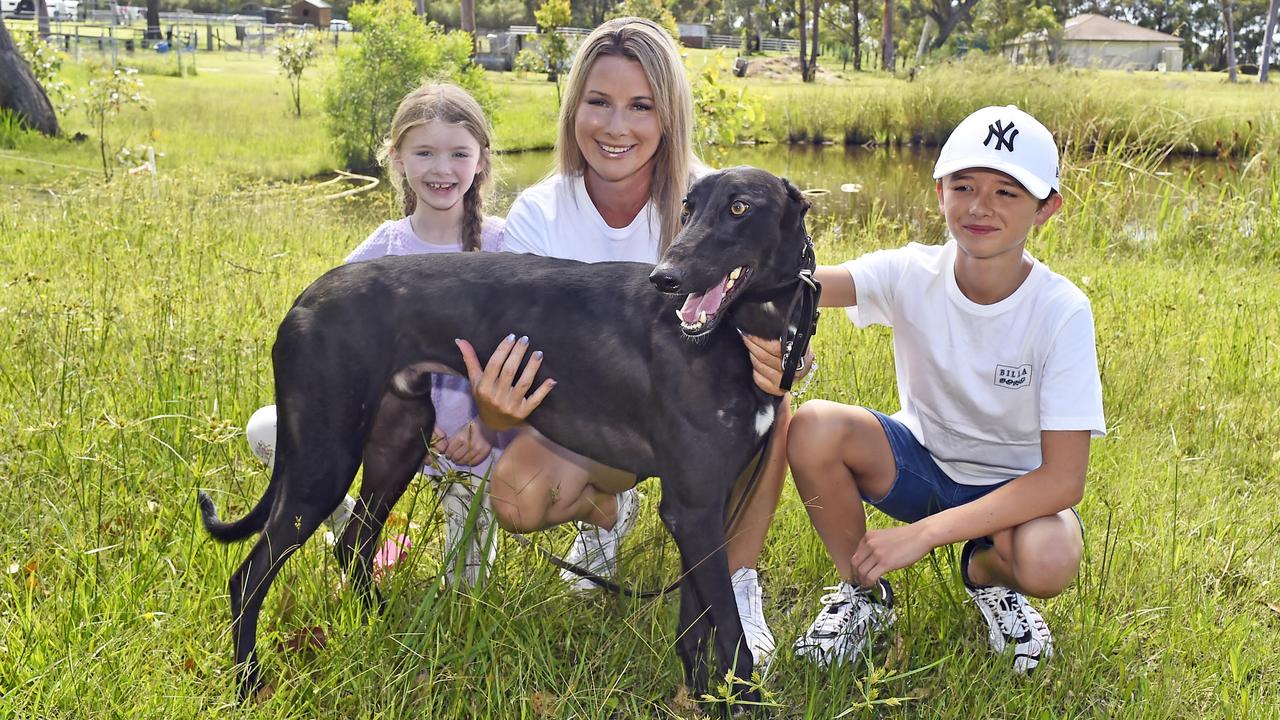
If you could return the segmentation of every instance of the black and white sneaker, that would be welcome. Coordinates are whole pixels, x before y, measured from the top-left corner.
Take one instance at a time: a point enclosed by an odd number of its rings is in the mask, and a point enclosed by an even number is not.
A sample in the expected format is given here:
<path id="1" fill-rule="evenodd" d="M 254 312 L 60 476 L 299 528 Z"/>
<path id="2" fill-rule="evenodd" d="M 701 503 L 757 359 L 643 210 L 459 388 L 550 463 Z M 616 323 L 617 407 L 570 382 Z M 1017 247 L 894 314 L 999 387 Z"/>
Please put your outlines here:
<path id="1" fill-rule="evenodd" d="M 888 581 L 881 579 L 878 592 L 868 591 L 845 582 L 827 589 L 832 591 L 820 599 L 824 607 L 806 632 L 796 640 L 793 647 L 796 655 L 813 661 L 824 667 L 855 660 L 869 647 L 876 636 L 891 626 L 897 620 L 893 608 L 893 593 Z"/>
<path id="2" fill-rule="evenodd" d="M 973 540 L 965 544 L 961 557 L 961 567 L 966 591 L 973 600 L 988 625 L 988 640 L 993 652 L 1002 653 L 1012 645 L 1014 658 L 1013 669 L 1016 674 L 1031 674 L 1040 663 L 1048 660 L 1053 655 L 1053 643 L 1051 634 L 1042 616 L 1027 600 L 1025 596 L 1009 588 L 1000 586 L 977 586 L 971 583 L 968 576 L 968 563 L 977 545 Z"/>

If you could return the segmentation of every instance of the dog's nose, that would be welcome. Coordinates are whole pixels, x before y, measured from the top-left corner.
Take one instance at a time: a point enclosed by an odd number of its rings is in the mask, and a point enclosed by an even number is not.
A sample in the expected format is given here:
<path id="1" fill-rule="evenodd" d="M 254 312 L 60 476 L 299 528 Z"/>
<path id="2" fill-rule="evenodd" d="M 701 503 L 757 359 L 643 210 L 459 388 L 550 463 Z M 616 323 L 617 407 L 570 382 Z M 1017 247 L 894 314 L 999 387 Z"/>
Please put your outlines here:
<path id="1" fill-rule="evenodd" d="M 667 266 L 658 266 L 651 274 L 649 278 L 652 283 L 661 291 L 665 293 L 675 293 L 679 291 L 682 283 L 682 278 L 681 274 L 677 269 Z"/>

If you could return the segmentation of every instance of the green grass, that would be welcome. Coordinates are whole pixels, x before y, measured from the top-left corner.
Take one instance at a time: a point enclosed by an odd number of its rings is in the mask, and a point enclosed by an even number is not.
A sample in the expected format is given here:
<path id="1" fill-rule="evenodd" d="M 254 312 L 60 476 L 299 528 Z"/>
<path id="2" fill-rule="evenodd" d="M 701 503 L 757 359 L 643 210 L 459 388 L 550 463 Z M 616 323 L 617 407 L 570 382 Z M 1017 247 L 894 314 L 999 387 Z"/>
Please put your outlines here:
<path id="1" fill-rule="evenodd" d="M 311 186 L 252 180 L 309 176 L 330 167 L 314 98 L 300 123 L 288 116 L 286 87 L 265 62 L 201 57 L 197 79 L 147 77 L 160 101 L 153 112 L 135 117 L 134 142 L 154 132 L 167 152 L 160 178 L 122 176 L 104 186 L 94 173 L 92 151 L 70 142 L 18 139 L 24 158 L 89 167 L 79 172 L 1 157 L 0 253 L 0 581 L 0 717 L 450 717 L 694 717 L 674 697 L 681 672 L 673 650 L 677 603 L 570 598 L 538 554 L 504 537 L 495 579 L 470 596 L 439 591 L 440 520 L 431 486 L 416 482 L 396 516 L 416 542 L 407 565 L 388 580 L 386 614 L 369 617 L 351 595 L 337 591 L 338 571 L 319 538 L 291 559 L 268 599 L 258 635 L 274 697 L 246 708 L 234 703 L 225 581 L 248 545 L 218 546 L 199 528 L 194 490 L 211 489 L 224 515 L 239 516 L 260 496 L 267 477 L 243 442 L 242 423 L 272 396 L 269 351 L 277 322 L 298 292 L 393 212 L 385 194 L 328 202 Z M 1280 168 L 1271 159 L 1158 166 L 1145 155 L 1114 150 L 1073 154 L 1064 165 L 1065 210 L 1031 241 L 1036 255 L 1082 287 L 1094 305 L 1110 435 L 1094 443 L 1083 513 L 1087 556 L 1077 584 L 1042 607 L 1057 639 L 1058 656 L 1033 679 L 1015 679 L 988 656 L 977 614 L 963 599 L 949 548 L 894 576 L 901 621 L 872 666 L 822 672 L 783 654 L 766 684 L 782 718 L 921 717 L 1271 718 L 1280 700 L 1280 516 L 1280 352 Z M 833 572 L 793 490 L 787 489 L 762 559 L 768 618 L 783 648 L 809 623 Z M 878 196 L 875 173 L 851 176 L 867 186 L 853 209 L 819 197 L 811 225 L 824 263 L 941 234 L 926 183 L 892 203 Z M 896 405 L 889 332 L 854 330 L 838 312 L 826 312 L 815 342 L 822 367 L 808 395 L 892 410 Z M 657 487 L 649 483 L 643 520 L 624 557 L 624 580 L 647 587 L 674 577 L 679 563 L 656 518 Z M 302 651 L 277 648 L 296 632 L 322 627 L 325 646 Z M 512 92 L 545 99 L 555 88 L 532 79 L 504 81 Z M 571 534 L 562 527 L 532 538 L 562 552 Z M 780 173 L 790 160 L 759 155 Z M 811 180 L 829 188 L 847 177 Z"/>

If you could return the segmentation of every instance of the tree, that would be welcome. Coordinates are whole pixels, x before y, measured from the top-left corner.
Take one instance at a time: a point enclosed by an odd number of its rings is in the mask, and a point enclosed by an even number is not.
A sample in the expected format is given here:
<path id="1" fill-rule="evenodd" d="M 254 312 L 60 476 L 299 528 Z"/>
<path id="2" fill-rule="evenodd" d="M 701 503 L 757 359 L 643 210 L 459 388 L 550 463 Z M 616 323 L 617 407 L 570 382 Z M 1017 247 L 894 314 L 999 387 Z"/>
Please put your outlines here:
<path id="1" fill-rule="evenodd" d="M 461 0 L 460 7 L 460 25 L 462 30 L 470 35 L 472 39 L 472 55 L 474 58 L 476 37 L 476 27 L 475 0 Z"/>
<path id="2" fill-rule="evenodd" d="M 25 60 L 19 53 L 3 21 L 0 16 L 0 109 L 10 110 L 28 127 L 50 136 L 57 135 L 59 130 L 56 114 L 47 94 L 36 80 Z"/>
<path id="3" fill-rule="evenodd" d="M 557 96 L 557 106 L 560 99 L 559 73 L 569 56 L 568 44 L 563 35 L 557 32 L 557 28 L 566 25 L 570 20 L 572 15 L 569 0 L 545 0 L 535 13 L 536 22 L 542 37 L 543 52 L 547 62 L 547 80 L 556 82 Z"/>
<path id="4" fill-rule="evenodd" d="M 301 33 L 284 36 L 276 44 L 275 48 L 278 62 L 288 80 L 296 116 L 301 118 L 301 83 L 303 73 L 307 67 L 311 66 L 319 54 L 319 44 L 313 33 L 305 31 Z"/>
<path id="5" fill-rule="evenodd" d="M 36 0 L 35 5 L 35 11 L 37 23 L 37 32 L 40 38 L 48 38 L 51 33 L 47 3 L 46 0 Z"/>
<path id="6" fill-rule="evenodd" d="M 352 6 L 349 17 L 359 32 L 337 52 L 336 78 L 326 86 L 324 102 L 329 132 L 348 169 L 376 173 L 378 152 L 389 129 L 392 117 L 402 98 L 426 79 L 453 82 L 469 91 L 489 113 L 494 108 L 493 94 L 482 69 L 470 61 L 470 37 L 460 32 L 446 33 L 435 23 L 424 24 L 415 14 L 409 0 L 382 0 L 376 3 L 362 3 Z"/>
<path id="7" fill-rule="evenodd" d="M 1260 68 L 1259 73 L 1259 83 L 1267 83 L 1269 79 L 1269 68 L 1277 23 L 1280 19 L 1280 0 L 1271 0 L 1267 14 Z"/>
<path id="8" fill-rule="evenodd" d="M 818 33 L 820 17 L 821 0 L 813 0 L 812 15 L 806 13 L 806 0 L 796 0 L 798 12 L 799 46 L 801 75 L 804 82 L 813 82 L 816 78 L 817 67 L 816 62 L 819 44 Z M 812 35 L 811 42 L 806 33 L 809 21 L 813 24 L 811 28 Z"/>
<path id="9" fill-rule="evenodd" d="M 147 26 L 144 37 L 153 40 L 157 40 L 163 37 L 160 20 L 159 0 L 147 0 L 146 13 L 146 24 Z"/>
<path id="10" fill-rule="evenodd" d="M 675 17 L 660 0 L 625 0 L 604 15 L 606 20 L 621 17 L 639 17 L 651 20 L 663 28 L 678 44 L 679 36 L 679 30 Z"/>
<path id="11" fill-rule="evenodd" d="M 1220 0 L 1224 21 L 1224 36 L 1226 57 L 1229 77 L 1229 81 L 1233 83 L 1237 81 L 1237 64 L 1235 52 L 1235 31 L 1232 18 L 1232 12 L 1233 0 Z"/>
<path id="12" fill-rule="evenodd" d="M 894 4 L 893 0 L 885 0 L 882 25 L 881 60 L 882 68 L 889 72 L 893 72 L 895 67 L 893 31 Z"/>
<path id="13" fill-rule="evenodd" d="M 947 0 L 932 0 L 923 10 L 926 17 L 932 20 L 935 26 L 930 47 L 935 50 L 940 48 L 960 23 L 968 20 L 971 11 L 979 0 L 959 0 L 958 4 Z"/>
<path id="14" fill-rule="evenodd" d="M 844 2 L 827 2 L 822 9 L 822 20 L 829 32 L 833 33 L 851 47 L 855 71 L 860 71 L 862 67 L 862 21 L 860 9 L 861 0 L 844 0 Z"/>

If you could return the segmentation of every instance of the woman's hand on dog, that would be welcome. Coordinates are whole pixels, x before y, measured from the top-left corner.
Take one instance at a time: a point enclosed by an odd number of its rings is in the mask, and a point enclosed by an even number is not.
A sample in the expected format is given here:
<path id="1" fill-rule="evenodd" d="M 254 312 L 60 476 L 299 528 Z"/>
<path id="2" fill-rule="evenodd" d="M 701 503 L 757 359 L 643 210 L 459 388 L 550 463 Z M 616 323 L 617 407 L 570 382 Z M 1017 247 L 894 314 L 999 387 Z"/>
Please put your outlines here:
<path id="1" fill-rule="evenodd" d="M 519 426 L 556 385 L 556 380 L 546 379 L 531 395 L 529 391 L 543 360 L 541 351 L 534 351 L 517 378 L 517 372 L 528 349 L 528 338 L 510 335 L 500 343 L 482 369 L 477 354 L 469 342 L 460 339 L 454 340 L 461 352 L 481 421 L 489 428 L 501 432 Z"/>
<path id="2" fill-rule="evenodd" d="M 748 350 L 753 369 L 753 378 L 757 386 L 765 393 L 781 397 L 787 392 L 780 387 L 782 375 L 782 350 L 781 341 L 776 339 L 768 340 L 755 336 L 743 334 L 742 338 Z M 812 366 L 813 362 L 812 348 L 809 348 L 804 359 L 804 370 L 797 372 L 796 379 L 802 378 Z"/>

